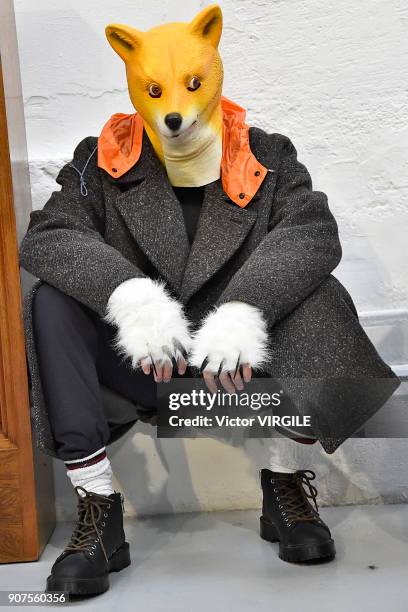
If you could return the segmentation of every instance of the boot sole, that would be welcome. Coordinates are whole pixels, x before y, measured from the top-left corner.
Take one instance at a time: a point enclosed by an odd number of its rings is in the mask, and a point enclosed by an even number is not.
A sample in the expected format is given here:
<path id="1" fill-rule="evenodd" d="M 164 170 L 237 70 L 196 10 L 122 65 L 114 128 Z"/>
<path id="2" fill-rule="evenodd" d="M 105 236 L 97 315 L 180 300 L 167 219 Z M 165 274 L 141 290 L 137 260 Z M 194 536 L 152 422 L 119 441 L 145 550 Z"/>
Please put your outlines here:
<path id="1" fill-rule="evenodd" d="M 260 516 L 260 537 L 269 542 L 279 542 L 279 558 L 287 562 L 294 563 L 302 563 L 310 561 L 326 560 L 327 561 L 334 559 L 336 552 L 334 541 L 330 539 L 319 544 L 311 544 L 294 546 L 290 545 L 283 545 L 280 541 L 276 527 Z"/>
<path id="2" fill-rule="evenodd" d="M 113 554 L 109 560 L 108 573 L 105 575 L 93 578 L 76 578 L 50 575 L 47 579 L 46 592 L 57 591 L 67 592 L 70 595 L 95 595 L 103 593 L 109 589 L 109 579 L 108 574 L 111 572 L 118 572 L 130 565 L 131 562 L 128 542 L 124 542 L 120 548 Z"/>

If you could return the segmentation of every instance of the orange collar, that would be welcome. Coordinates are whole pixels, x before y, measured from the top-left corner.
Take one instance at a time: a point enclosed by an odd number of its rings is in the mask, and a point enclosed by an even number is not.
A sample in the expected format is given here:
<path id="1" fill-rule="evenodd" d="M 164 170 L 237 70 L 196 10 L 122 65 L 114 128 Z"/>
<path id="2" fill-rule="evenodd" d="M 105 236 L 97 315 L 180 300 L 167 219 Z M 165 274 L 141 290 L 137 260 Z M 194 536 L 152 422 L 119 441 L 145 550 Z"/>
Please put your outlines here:
<path id="1" fill-rule="evenodd" d="M 249 127 L 245 122 L 246 110 L 240 106 L 222 95 L 221 104 L 223 115 L 223 141 L 221 167 L 221 176 L 223 189 L 230 199 L 242 208 L 246 207 L 258 190 L 267 172 L 267 168 L 260 163 L 251 151 L 249 144 Z M 138 112 L 131 114 L 115 113 L 104 126 L 98 140 L 98 166 L 107 171 L 113 178 L 119 178 L 129 170 L 139 159 L 141 153 L 143 132 L 143 119 Z"/>

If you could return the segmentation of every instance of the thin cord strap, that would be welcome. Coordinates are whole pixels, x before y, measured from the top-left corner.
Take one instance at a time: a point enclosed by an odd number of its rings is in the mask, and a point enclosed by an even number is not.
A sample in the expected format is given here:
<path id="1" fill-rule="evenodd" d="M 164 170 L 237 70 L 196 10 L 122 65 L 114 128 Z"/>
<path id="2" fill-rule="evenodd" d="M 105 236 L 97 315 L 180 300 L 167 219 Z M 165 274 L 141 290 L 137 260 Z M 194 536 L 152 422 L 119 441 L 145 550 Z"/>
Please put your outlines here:
<path id="1" fill-rule="evenodd" d="M 97 144 L 93 150 L 85 164 L 85 165 L 81 172 L 74 164 L 70 163 L 69 166 L 71 167 L 78 173 L 80 181 L 80 187 L 81 193 L 85 198 L 88 194 L 88 192 L 84 178 L 84 174 L 89 163 L 97 148 Z"/>

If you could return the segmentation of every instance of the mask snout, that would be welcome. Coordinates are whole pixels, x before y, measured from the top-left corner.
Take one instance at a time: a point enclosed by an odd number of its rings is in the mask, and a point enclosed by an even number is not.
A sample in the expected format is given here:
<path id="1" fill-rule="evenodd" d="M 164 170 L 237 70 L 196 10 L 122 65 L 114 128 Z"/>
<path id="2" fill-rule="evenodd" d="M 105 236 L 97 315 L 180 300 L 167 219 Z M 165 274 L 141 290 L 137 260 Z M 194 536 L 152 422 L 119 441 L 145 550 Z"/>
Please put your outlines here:
<path id="1" fill-rule="evenodd" d="M 171 112 L 173 113 L 169 113 L 165 116 L 164 121 L 166 125 L 171 131 L 175 131 L 179 130 L 182 124 L 183 119 L 180 113 L 176 112 Z"/>

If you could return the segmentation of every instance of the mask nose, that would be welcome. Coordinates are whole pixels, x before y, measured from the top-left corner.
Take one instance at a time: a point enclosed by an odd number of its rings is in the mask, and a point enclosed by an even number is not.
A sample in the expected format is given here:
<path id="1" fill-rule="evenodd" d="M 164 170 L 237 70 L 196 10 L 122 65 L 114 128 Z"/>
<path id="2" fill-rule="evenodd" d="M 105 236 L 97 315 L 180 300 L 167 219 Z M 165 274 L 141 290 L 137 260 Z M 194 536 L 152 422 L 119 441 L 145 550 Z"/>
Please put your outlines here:
<path id="1" fill-rule="evenodd" d="M 166 115 L 164 120 L 166 125 L 172 130 L 178 130 L 182 122 L 182 117 L 179 113 L 173 112 L 175 113 L 170 113 Z"/>

